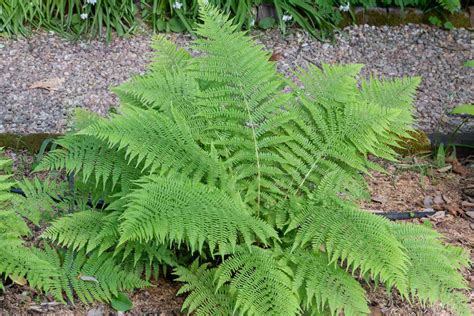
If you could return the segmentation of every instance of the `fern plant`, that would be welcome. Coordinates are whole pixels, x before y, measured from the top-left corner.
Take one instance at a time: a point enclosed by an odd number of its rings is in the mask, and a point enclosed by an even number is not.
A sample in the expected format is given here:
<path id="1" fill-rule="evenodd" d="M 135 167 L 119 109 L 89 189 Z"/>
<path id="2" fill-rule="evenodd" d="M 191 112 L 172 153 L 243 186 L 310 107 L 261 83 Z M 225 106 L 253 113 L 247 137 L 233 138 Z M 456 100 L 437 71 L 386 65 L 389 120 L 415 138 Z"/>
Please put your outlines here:
<path id="1" fill-rule="evenodd" d="M 13 181 L 7 172 L 12 160 L 0 158 L 0 168 L 5 174 L 0 174 L 0 249 L 0 274 L 15 281 L 26 279 L 31 286 L 53 295 L 56 300 L 74 302 L 76 297 L 85 302 L 90 303 L 97 300 L 109 302 L 122 291 L 146 286 L 149 284 L 140 278 L 140 272 L 131 265 L 125 266 L 115 259 L 113 253 L 99 252 L 74 251 L 74 246 L 67 250 L 57 246 L 53 248 L 47 244 L 41 247 L 27 246 L 24 238 L 31 236 L 30 225 L 37 225 L 49 218 L 51 212 L 58 212 L 64 203 L 57 203 L 53 198 L 65 199 L 56 195 L 60 189 L 56 183 L 25 180 L 21 182 Z M 10 193 L 10 188 L 14 185 L 18 185 L 24 190 L 25 197 L 20 196 Z M 3 287 L 0 278 L 0 289 Z"/>
<path id="2" fill-rule="evenodd" d="M 109 259 L 108 274 L 114 265 L 141 273 L 149 280 L 159 266 L 173 267 L 179 281 L 184 282 L 181 293 L 188 293 L 183 308 L 198 315 L 289 315 L 322 313 L 356 315 L 370 313 L 362 283 L 378 284 L 397 289 L 404 299 L 424 304 L 445 303 L 460 314 L 468 315 L 467 298 L 460 292 L 468 286 L 459 271 L 468 265 L 467 253 L 459 248 L 445 245 L 435 231 L 409 224 L 396 224 L 359 209 L 356 202 L 367 194 L 363 175 L 380 166 L 368 159 L 369 154 L 395 161 L 399 137 L 409 137 L 412 123 L 412 100 L 419 82 L 418 78 L 362 80 L 360 87 L 357 80 L 361 65 L 323 66 L 299 71 L 299 86 L 279 75 L 268 53 L 238 29 L 228 17 L 211 6 L 201 3 L 200 13 L 203 24 L 198 26 L 194 49 L 201 53 L 194 57 L 160 37 L 154 43 L 156 55 L 148 73 L 115 89 L 122 102 L 117 114 L 102 118 L 89 114 L 77 116 L 77 129 L 58 141 L 59 147 L 43 159 L 38 170 L 64 170 L 75 177 L 76 185 L 93 206 L 101 198 L 106 206 L 98 208 L 83 207 L 54 221 L 42 236 L 56 247 L 67 248 L 63 259 L 43 260 L 53 266 L 60 262 L 69 262 L 73 251 L 80 262 L 74 265 L 74 276 L 90 260 L 101 262 L 83 270 L 86 276 L 100 270 Z M 106 299 L 116 293 L 109 288 L 129 288 L 146 285 L 131 277 L 129 281 L 95 277 L 102 286 L 81 288 L 76 294 L 81 300 Z M 69 279 L 59 272 L 59 280 Z"/>

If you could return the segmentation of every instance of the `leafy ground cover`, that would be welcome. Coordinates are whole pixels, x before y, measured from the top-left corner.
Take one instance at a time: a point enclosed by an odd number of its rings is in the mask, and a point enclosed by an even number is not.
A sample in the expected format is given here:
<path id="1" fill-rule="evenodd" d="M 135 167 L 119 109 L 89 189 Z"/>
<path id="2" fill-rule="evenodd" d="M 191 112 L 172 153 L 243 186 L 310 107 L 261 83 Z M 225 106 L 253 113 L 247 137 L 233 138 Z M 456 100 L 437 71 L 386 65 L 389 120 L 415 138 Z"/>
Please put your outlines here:
<path id="1" fill-rule="evenodd" d="M 427 208 L 427 201 L 432 200 L 434 209 L 448 212 L 444 215 L 431 218 L 407 220 L 420 225 L 430 225 L 442 234 L 450 244 L 460 246 L 468 250 L 474 249 L 474 220 L 466 214 L 474 207 L 473 189 L 474 175 L 472 158 L 462 159 L 460 173 L 440 170 L 432 159 L 422 159 L 416 156 L 406 156 L 398 163 L 385 163 L 388 174 L 374 173 L 368 179 L 371 199 L 361 205 L 367 210 L 387 212 L 410 212 Z M 110 306 L 98 304 L 87 306 L 79 302 L 74 306 L 57 303 L 53 298 L 40 294 L 28 286 L 9 282 L 4 292 L 0 294 L 0 313 L 11 314 L 24 314 L 28 313 L 41 314 L 52 313 L 64 315 L 85 314 L 92 311 L 107 315 L 117 313 Z M 129 296 L 135 306 L 126 315 L 153 313 L 160 315 L 179 315 L 184 297 L 176 295 L 180 285 L 169 278 L 162 277 L 156 281 L 156 287 L 136 291 Z M 372 315 L 444 315 L 455 315 L 448 312 L 439 304 L 429 308 L 419 305 L 411 306 L 405 302 L 395 293 L 389 293 L 383 288 L 368 288 L 368 295 Z M 34 162 L 34 158 L 30 153 L 7 150 L 6 155 L 14 160 L 15 178 L 32 177 L 31 166 Z M 471 289 L 471 305 L 474 298 L 474 272 L 466 270 L 464 274 Z M 43 229 L 35 233 L 33 240 L 38 237 Z M 471 253 L 471 260 L 474 261 L 474 253 Z"/>
<path id="2" fill-rule="evenodd" d="M 119 36 L 127 36 L 134 32 L 145 22 L 155 31 L 179 32 L 188 31 L 192 33 L 193 27 L 198 18 L 198 0 L 178 0 L 174 1 L 162 0 L 63 0 L 41 1 L 5 0 L 0 3 L 0 35 L 29 35 L 33 29 L 43 28 L 60 33 L 69 38 L 86 37 L 104 37 L 110 40 L 114 31 Z M 326 0 L 322 1 L 300 0 L 291 1 L 279 0 L 264 1 L 258 0 L 214 0 L 209 2 L 235 17 L 237 23 L 242 29 L 279 27 L 282 32 L 293 25 L 298 25 L 313 35 L 320 37 L 331 31 L 341 23 L 343 13 L 349 13 L 350 18 L 354 16 L 354 5 L 365 8 L 394 6 L 399 8 L 414 7 L 429 11 L 441 11 L 441 16 L 461 10 L 460 0 L 400 0 L 396 1 L 386 0 Z M 438 17 L 433 16 L 441 26 L 443 21 Z"/>

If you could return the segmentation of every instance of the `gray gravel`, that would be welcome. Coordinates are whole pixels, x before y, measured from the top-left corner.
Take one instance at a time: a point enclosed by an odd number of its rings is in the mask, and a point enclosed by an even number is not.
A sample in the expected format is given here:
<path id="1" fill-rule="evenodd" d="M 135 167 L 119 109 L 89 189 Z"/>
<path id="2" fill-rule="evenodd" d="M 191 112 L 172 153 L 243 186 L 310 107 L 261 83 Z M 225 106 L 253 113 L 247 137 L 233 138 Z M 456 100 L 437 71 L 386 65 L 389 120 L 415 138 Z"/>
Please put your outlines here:
<path id="1" fill-rule="evenodd" d="M 136 36 L 129 39 L 118 39 L 109 44 L 97 41 L 87 42 L 69 42 L 51 33 L 40 33 L 29 39 L 7 40 L 0 38 L 0 132 L 63 132 L 74 107 L 85 107 L 105 115 L 109 108 L 117 104 L 117 98 L 109 92 L 109 88 L 126 80 L 132 75 L 143 72 L 150 57 L 150 36 Z M 419 75 L 423 80 L 416 102 L 419 127 L 427 131 L 443 130 L 448 132 L 459 122 L 459 118 L 447 117 L 444 113 L 457 104 L 474 102 L 474 69 L 462 67 L 465 60 L 474 59 L 474 35 L 466 29 L 458 29 L 449 32 L 427 26 L 408 25 L 397 27 L 352 26 L 340 32 L 333 43 L 320 43 L 297 29 L 284 37 L 276 30 L 265 32 L 260 31 L 252 33 L 256 39 L 280 56 L 278 62 L 280 70 L 287 73 L 295 66 L 305 66 L 309 63 L 365 63 L 364 76 L 370 73 L 380 76 L 393 77 Z M 64 83 L 55 91 L 28 88 L 36 81 L 52 78 L 64 78 Z M 174 40 L 185 46 L 191 41 L 189 35 L 170 35 Z M 474 130 L 474 122 L 466 125 L 465 130 Z"/>

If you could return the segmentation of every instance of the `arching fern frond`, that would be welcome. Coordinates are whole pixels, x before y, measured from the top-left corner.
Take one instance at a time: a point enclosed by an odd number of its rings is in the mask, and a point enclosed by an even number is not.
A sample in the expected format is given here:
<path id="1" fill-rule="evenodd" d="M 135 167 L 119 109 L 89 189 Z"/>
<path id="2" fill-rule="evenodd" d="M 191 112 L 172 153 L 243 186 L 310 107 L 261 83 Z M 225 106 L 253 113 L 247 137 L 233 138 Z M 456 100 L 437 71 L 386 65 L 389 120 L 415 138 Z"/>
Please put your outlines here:
<path id="1" fill-rule="evenodd" d="M 129 165 L 125 157 L 125 152 L 110 148 L 107 143 L 94 137 L 74 134 L 69 134 L 57 141 L 59 148 L 52 151 L 42 160 L 36 168 L 37 171 L 50 170 L 65 170 L 68 174 L 73 173 L 84 182 L 91 183 L 96 187 L 101 186 L 104 191 L 112 191 L 118 184 L 123 191 L 127 191 L 133 186 L 132 181 L 137 179 L 141 175 L 140 171 Z"/>
<path id="2" fill-rule="evenodd" d="M 310 313 L 321 314 L 328 310 L 331 315 L 359 315 L 368 314 L 370 311 L 367 305 L 367 300 L 364 289 L 361 286 L 349 273 L 329 262 L 326 254 L 318 251 L 312 252 L 301 250 L 290 256 L 295 271 L 294 280 L 295 289 L 299 292 L 306 310 Z"/>
<path id="3" fill-rule="evenodd" d="M 369 80 L 363 80 L 361 84 L 361 96 L 367 101 L 372 104 L 376 104 L 379 108 L 395 109 L 399 109 L 397 117 L 390 120 L 390 132 L 400 136 L 407 137 L 407 131 L 412 130 L 413 120 L 413 102 L 416 91 L 421 81 L 419 77 L 396 78 L 389 80 L 388 79 L 382 80 L 373 77 Z"/>
<path id="4" fill-rule="evenodd" d="M 76 251 L 86 248 L 86 252 L 96 249 L 99 245 L 100 240 L 96 240 L 97 237 L 103 229 L 103 224 L 106 213 L 90 210 L 86 211 L 78 212 L 60 218 L 55 221 L 43 232 L 42 237 L 53 241 L 60 245 Z"/>
<path id="5" fill-rule="evenodd" d="M 406 293 L 407 289 L 405 274 L 407 270 L 408 261 L 402 245 L 391 233 L 388 220 L 360 210 L 349 204 L 335 201 L 331 204 L 329 198 L 328 201 L 306 205 L 295 217 L 290 225 L 289 230 L 297 228 L 292 250 L 300 248 L 310 243 L 315 251 L 323 247 L 328 255 L 330 262 L 336 264 L 340 259 L 349 268 L 354 271 L 358 269 L 361 275 L 369 273 L 374 277 L 379 277 L 391 286 L 395 285 L 402 293 Z"/>
<path id="6" fill-rule="evenodd" d="M 201 92 L 195 106 L 198 107 L 197 117 L 190 122 L 190 126 L 204 144 L 213 144 L 229 166 L 234 169 L 241 185 L 239 189 L 248 191 L 248 203 L 255 205 L 258 210 L 264 199 L 263 192 L 265 186 L 268 190 L 277 189 L 270 179 L 278 169 L 273 167 L 278 156 L 263 145 L 272 135 L 269 131 L 277 129 L 288 121 L 290 113 L 282 110 L 288 106 L 291 95 L 282 93 L 284 82 L 278 75 L 274 64 L 267 62 L 270 56 L 237 29 L 227 17 L 211 6 L 201 6 L 200 13 L 204 24 L 198 26 L 197 32 L 202 38 L 196 40 L 193 47 L 202 53 L 192 61 L 191 70 L 201 86 Z M 284 139 L 270 138 L 273 140 L 284 141 Z M 278 118 L 274 116 L 278 113 Z"/>
<path id="7" fill-rule="evenodd" d="M 126 291 L 147 286 L 148 283 L 140 279 L 138 275 L 132 270 L 127 271 L 116 263 L 110 253 L 104 253 L 99 256 L 96 252 L 86 255 L 84 251 L 75 252 L 71 250 L 63 251 L 47 247 L 44 251 L 36 250 L 36 255 L 53 266 L 59 274 L 59 278 L 51 291 L 57 300 L 63 301 L 63 294 L 71 302 L 75 302 L 75 294 L 83 302 L 87 304 L 96 301 L 110 302 L 112 298 L 118 295 L 120 291 Z"/>
<path id="8" fill-rule="evenodd" d="M 186 180 L 174 179 L 155 176 L 146 179 L 139 184 L 139 189 L 135 190 L 125 197 L 127 203 L 125 211 L 121 217 L 120 232 L 120 243 L 132 240 L 144 242 L 156 240 L 161 243 L 174 242 L 178 244 L 183 242 L 189 245 L 192 251 L 201 251 L 205 242 L 212 252 L 217 245 L 220 251 L 229 247 L 234 248 L 239 240 L 250 246 L 254 241 L 259 240 L 264 243 L 268 243 L 270 238 L 277 238 L 276 233 L 271 226 L 259 219 L 254 217 L 245 209 L 241 203 L 217 188 Z"/>
<path id="9" fill-rule="evenodd" d="M 250 249 L 244 248 L 239 249 L 235 254 L 225 260 L 217 269 L 215 277 L 218 289 L 222 286 L 229 286 L 229 292 L 235 299 L 234 311 L 248 315 L 295 315 L 299 313 L 300 309 L 298 297 L 293 290 L 292 281 L 284 263 L 281 263 L 279 259 L 272 251 L 253 246 Z"/>
<path id="10" fill-rule="evenodd" d="M 235 315 L 234 308 L 234 302 L 232 297 L 229 292 L 229 285 L 224 285 L 216 289 L 215 273 L 217 269 L 208 269 L 207 264 L 199 265 L 197 260 L 188 268 L 179 266 L 174 270 L 174 274 L 178 276 L 177 281 L 185 283 L 180 289 L 177 294 L 188 294 L 182 306 L 182 310 L 187 310 L 188 313 L 192 313 L 198 316 L 205 316 L 209 315 L 224 316 Z"/>
<path id="11" fill-rule="evenodd" d="M 416 298 L 424 304 L 432 304 L 439 302 L 447 305 L 460 315 L 470 315 L 470 308 L 465 297 L 459 290 L 467 290 L 468 286 L 466 281 L 460 273 L 460 270 L 469 266 L 469 260 L 468 253 L 461 248 L 443 244 L 441 235 L 435 231 L 419 225 L 409 224 L 390 224 L 390 231 L 400 240 L 407 253 L 409 259 L 409 263 L 407 273 L 409 294 L 412 298 Z"/>
<path id="12" fill-rule="evenodd" d="M 179 173 L 199 181 L 204 178 L 207 183 L 216 183 L 216 179 L 224 174 L 222 165 L 209 154 L 197 146 L 192 137 L 187 131 L 165 115 L 152 110 L 145 110 L 128 107 L 121 107 L 122 114 L 114 116 L 111 120 L 103 120 L 91 125 L 80 132 L 80 134 L 95 137 L 107 143 L 109 147 L 118 150 L 124 150 L 127 163 L 150 173 L 157 172 L 164 174 L 170 172 Z"/>
<path id="13" fill-rule="evenodd" d="M 52 265 L 40 255 L 37 254 L 35 250 L 25 246 L 17 239 L 5 238 L 5 235 L 0 235 L 0 274 L 4 274 L 13 278 L 24 278 L 28 281 L 29 285 L 45 292 L 54 291 L 59 279 L 59 274 L 54 265 Z"/>

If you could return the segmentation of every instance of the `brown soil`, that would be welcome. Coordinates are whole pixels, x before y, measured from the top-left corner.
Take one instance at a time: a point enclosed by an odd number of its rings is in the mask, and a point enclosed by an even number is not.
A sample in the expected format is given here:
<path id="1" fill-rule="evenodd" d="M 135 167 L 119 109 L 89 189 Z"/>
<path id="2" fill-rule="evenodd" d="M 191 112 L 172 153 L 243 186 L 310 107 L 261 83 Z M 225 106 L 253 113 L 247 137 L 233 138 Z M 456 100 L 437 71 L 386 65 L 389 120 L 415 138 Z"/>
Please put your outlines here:
<path id="1" fill-rule="evenodd" d="M 461 246 L 471 251 L 471 259 L 474 263 L 474 220 L 466 215 L 467 211 L 473 210 L 474 197 L 470 195 L 474 181 L 474 163 L 468 160 L 461 166 L 455 161 L 443 168 L 434 167 L 431 161 L 412 157 L 396 164 L 384 163 L 388 174 L 374 172 L 371 177 L 367 177 L 372 200 L 360 204 L 369 211 L 400 212 L 413 212 L 431 208 L 440 212 L 431 218 L 413 219 L 408 221 L 419 223 L 429 220 L 434 228 L 445 236 L 447 242 Z M 28 286 L 10 285 L 0 297 L 0 315 L 24 315 L 29 314 L 64 315 L 117 315 L 110 307 L 105 305 L 87 306 L 80 304 L 73 306 L 56 304 L 49 298 L 36 292 Z M 133 309 L 125 314 L 130 315 L 180 315 L 183 298 L 175 296 L 180 284 L 167 279 L 161 278 L 155 287 L 140 290 L 130 295 L 134 305 Z M 402 300 L 397 293 L 388 293 L 382 286 L 376 289 L 368 287 L 368 297 L 373 315 L 454 315 L 439 306 L 424 307 L 419 304 L 410 305 Z M 30 176 L 29 169 L 32 160 L 26 153 L 13 154 L 9 151 L 10 156 L 15 155 L 15 170 L 24 176 Z M 474 274 L 471 270 L 464 273 L 470 285 L 470 296 L 474 314 Z"/>

